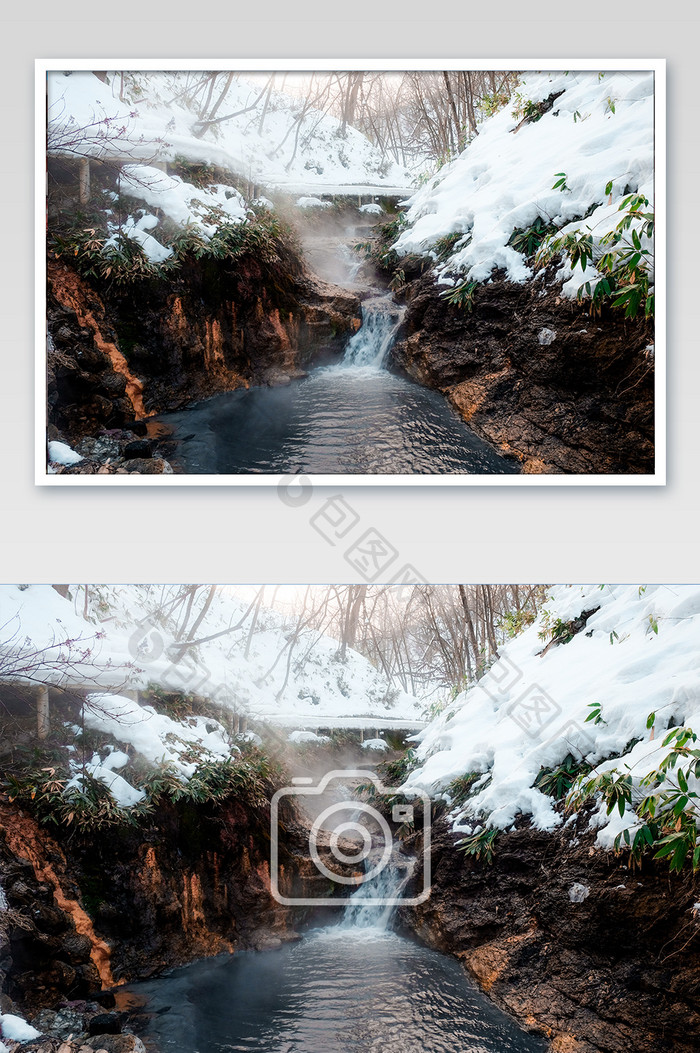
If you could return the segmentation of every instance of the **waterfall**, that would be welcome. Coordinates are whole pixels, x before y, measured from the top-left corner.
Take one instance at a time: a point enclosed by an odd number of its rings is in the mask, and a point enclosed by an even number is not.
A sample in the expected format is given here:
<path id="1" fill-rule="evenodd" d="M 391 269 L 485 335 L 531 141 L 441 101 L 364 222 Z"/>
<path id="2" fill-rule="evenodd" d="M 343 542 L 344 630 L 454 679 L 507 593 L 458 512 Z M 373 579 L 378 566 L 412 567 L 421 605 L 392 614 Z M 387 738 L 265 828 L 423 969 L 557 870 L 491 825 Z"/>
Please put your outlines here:
<path id="1" fill-rule="evenodd" d="M 370 366 L 382 368 L 402 320 L 405 309 L 396 304 L 391 296 L 370 298 L 362 303 L 362 326 L 348 343 L 343 360 L 344 366 Z"/>
<path id="2" fill-rule="evenodd" d="M 406 858 L 395 849 L 387 866 L 374 878 L 363 883 L 351 898 L 344 911 L 341 927 L 349 929 L 373 929 L 386 930 L 397 907 L 402 891 L 412 874 L 416 860 Z M 370 868 L 373 862 L 369 858 L 367 863 Z"/>
<path id="3" fill-rule="evenodd" d="M 5 892 L 0 884 L 0 911 L 7 911 L 9 908 L 9 906 Z"/>

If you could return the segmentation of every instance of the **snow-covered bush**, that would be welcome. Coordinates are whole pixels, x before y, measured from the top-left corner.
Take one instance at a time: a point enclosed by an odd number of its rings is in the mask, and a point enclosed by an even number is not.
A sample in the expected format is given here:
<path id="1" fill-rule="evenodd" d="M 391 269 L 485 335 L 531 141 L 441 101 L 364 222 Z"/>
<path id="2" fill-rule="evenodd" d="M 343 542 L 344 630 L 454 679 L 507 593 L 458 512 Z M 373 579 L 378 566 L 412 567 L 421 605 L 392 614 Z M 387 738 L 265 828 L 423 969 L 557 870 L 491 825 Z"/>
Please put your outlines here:
<path id="1" fill-rule="evenodd" d="M 700 727 L 700 655 L 696 644 L 700 618 L 700 590 L 693 586 L 623 586 L 563 586 L 553 590 L 536 621 L 500 648 L 500 658 L 477 684 L 462 693 L 417 736 L 416 762 L 401 786 L 402 792 L 423 791 L 447 802 L 449 821 L 475 855 L 493 848 L 493 840 L 470 841 L 484 830 L 509 831 L 518 823 L 543 831 L 562 829 L 566 823 L 565 798 L 573 807 L 588 799 L 596 804 L 592 818 L 587 808 L 577 819 L 579 831 L 590 827 L 600 850 L 653 850 L 676 867 L 700 862 L 697 840 L 700 752 L 693 730 Z"/>
<path id="2" fill-rule="evenodd" d="M 521 283 L 534 277 L 536 250 L 559 264 L 557 279 L 567 297 L 591 296 L 597 306 L 606 296 L 631 316 L 638 309 L 653 314 L 653 301 L 645 281 L 652 285 L 654 144 L 654 78 L 652 72 L 577 72 L 526 73 L 509 107 L 503 108 L 481 123 L 478 134 L 459 155 L 425 183 L 409 201 L 406 226 L 392 246 L 399 259 L 414 253 L 432 259 L 436 279 L 456 305 L 470 309 L 475 290 L 499 268 L 510 282 Z M 573 272 L 583 250 L 586 260 L 580 275 Z M 452 238 L 448 253 L 441 252 L 439 242 Z"/>

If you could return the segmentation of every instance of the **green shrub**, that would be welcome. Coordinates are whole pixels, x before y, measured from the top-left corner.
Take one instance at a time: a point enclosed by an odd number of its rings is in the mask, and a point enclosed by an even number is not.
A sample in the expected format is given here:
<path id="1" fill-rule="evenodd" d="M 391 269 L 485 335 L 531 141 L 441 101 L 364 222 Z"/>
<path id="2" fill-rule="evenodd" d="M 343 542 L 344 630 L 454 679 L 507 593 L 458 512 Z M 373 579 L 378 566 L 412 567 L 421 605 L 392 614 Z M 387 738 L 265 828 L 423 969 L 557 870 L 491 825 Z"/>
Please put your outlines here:
<path id="1" fill-rule="evenodd" d="M 617 852 L 627 851 L 632 862 L 639 863 L 645 855 L 652 853 L 654 859 L 667 861 L 671 873 L 681 871 L 687 864 L 694 872 L 700 869 L 700 849 L 697 826 L 700 815 L 700 795 L 692 786 L 700 774 L 700 750 L 697 746 L 697 736 L 690 728 L 679 727 L 671 730 L 662 741 L 662 748 L 671 747 L 657 767 L 635 783 L 630 770 L 605 772 L 591 777 L 583 776 L 576 780 L 567 800 L 568 807 L 577 807 L 593 797 L 600 797 L 605 804 L 608 816 L 616 809 L 622 817 L 629 810 L 633 811 L 637 820 L 615 838 L 614 847 Z"/>
<path id="2" fill-rule="evenodd" d="M 479 779 L 483 777 L 483 773 L 473 772 L 469 772 L 456 778 L 448 785 L 447 792 L 453 805 L 461 805 L 471 796 L 474 783 Z"/>
<path id="3" fill-rule="evenodd" d="M 466 280 L 441 294 L 441 298 L 451 305 L 465 310 L 471 313 L 474 305 L 474 296 L 478 282 Z"/>
<path id="4" fill-rule="evenodd" d="M 457 846 L 458 850 L 488 864 L 493 862 L 495 851 L 495 842 L 499 832 L 498 830 L 491 828 L 484 828 L 478 833 L 460 841 Z"/>
<path id="5" fill-rule="evenodd" d="M 542 217 L 538 216 L 530 227 L 515 229 L 508 242 L 515 250 L 529 257 L 537 251 L 545 238 L 556 231 L 556 227 L 552 224 L 547 224 Z"/>
<path id="6" fill-rule="evenodd" d="M 654 316 L 654 293 L 652 273 L 653 249 L 643 246 L 641 237 L 652 238 L 654 231 L 654 213 L 650 210 L 647 198 L 639 194 L 631 194 L 624 198 L 617 210 L 624 214 L 615 227 L 596 242 L 590 227 L 584 232 L 577 231 L 545 237 L 538 251 L 538 263 L 544 264 L 557 255 L 564 252 L 573 270 L 579 264 L 584 272 L 589 263 L 594 264 L 601 278 L 583 283 L 578 290 L 578 299 L 590 298 L 592 311 L 599 312 L 604 303 L 610 303 L 613 308 L 624 308 L 625 318 L 635 318 L 641 311 L 647 319 Z M 605 193 L 610 193 L 612 188 L 609 182 Z"/>
<path id="7" fill-rule="evenodd" d="M 576 759 L 572 754 L 568 754 L 562 763 L 550 768 L 541 768 L 533 785 L 543 793 L 558 800 L 564 799 L 568 794 L 577 778 L 590 772 L 591 766 L 584 761 Z"/>

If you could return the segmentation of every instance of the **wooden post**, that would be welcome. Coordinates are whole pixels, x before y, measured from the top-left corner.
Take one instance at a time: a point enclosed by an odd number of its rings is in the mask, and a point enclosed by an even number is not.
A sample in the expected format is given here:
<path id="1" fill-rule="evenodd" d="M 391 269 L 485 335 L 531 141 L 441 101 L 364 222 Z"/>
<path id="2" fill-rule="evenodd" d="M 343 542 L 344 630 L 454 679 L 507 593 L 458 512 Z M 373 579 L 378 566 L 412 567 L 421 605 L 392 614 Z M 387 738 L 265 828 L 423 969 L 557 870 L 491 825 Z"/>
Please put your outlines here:
<path id="1" fill-rule="evenodd" d="M 90 160 L 86 158 L 80 161 L 79 184 L 79 199 L 81 204 L 87 203 L 90 199 Z"/>
<path id="2" fill-rule="evenodd" d="M 40 685 L 37 692 L 37 735 L 40 740 L 45 740 L 48 736 L 50 728 L 49 690 L 47 685 Z"/>

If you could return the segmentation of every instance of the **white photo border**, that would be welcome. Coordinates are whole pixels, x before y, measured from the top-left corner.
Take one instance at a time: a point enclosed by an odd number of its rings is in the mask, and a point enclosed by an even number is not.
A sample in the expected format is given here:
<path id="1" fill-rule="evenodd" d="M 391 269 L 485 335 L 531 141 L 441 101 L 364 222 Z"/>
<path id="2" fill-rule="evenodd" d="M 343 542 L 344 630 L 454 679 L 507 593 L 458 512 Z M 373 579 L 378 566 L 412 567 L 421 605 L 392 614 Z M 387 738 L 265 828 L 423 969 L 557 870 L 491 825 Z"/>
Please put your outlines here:
<path id="1" fill-rule="evenodd" d="M 498 486 L 666 486 L 666 301 L 667 206 L 666 197 L 666 59 L 640 58 L 599 59 L 517 58 L 504 59 L 314 58 L 141 59 L 93 58 L 35 59 L 35 486 L 250 486 L 275 487 L 279 482 L 280 474 L 180 474 L 155 476 L 125 475 L 48 475 L 46 460 L 46 423 L 47 409 L 46 360 L 47 273 L 46 268 L 46 133 L 47 129 L 46 75 L 53 71 L 103 69 L 113 71 L 239 70 L 246 72 L 317 72 L 340 70 L 422 71 L 449 70 L 520 70 L 524 71 L 595 70 L 607 72 L 629 70 L 654 72 L 655 299 L 655 372 L 654 411 L 655 456 L 654 473 L 640 475 L 594 474 L 519 475 L 321 474 L 298 476 L 318 487 L 373 486 L 442 486 L 449 487 Z"/>

